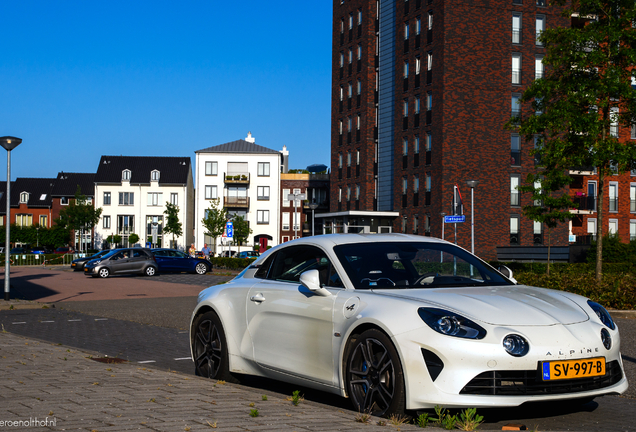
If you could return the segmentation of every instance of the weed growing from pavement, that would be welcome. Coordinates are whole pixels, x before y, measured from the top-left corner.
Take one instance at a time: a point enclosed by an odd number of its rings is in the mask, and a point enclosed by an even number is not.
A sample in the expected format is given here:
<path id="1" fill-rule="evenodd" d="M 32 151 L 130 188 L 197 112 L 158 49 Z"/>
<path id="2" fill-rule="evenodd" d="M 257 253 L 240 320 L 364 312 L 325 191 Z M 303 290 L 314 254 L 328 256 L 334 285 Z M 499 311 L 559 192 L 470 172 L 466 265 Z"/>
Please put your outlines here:
<path id="1" fill-rule="evenodd" d="M 390 423 L 394 426 L 399 426 L 407 422 L 408 421 L 408 417 L 397 414 L 393 414 L 388 418 Z"/>
<path id="2" fill-rule="evenodd" d="M 367 424 L 368 424 L 371 416 L 369 415 L 371 414 L 364 413 L 360 413 L 355 416 L 355 421 L 360 423 Z"/>
<path id="3" fill-rule="evenodd" d="M 8 333 L 4 327 L 3 323 L 2 326 L 2 333 Z"/>
<path id="4" fill-rule="evenodd" d="M 250 411 L 250 416 L 253 417 L 258 417 L 259 415 L 258 409 L 253 409 L 251 410 Z"/>
<path id="5" fill-rule="evenodd" d="M 413 420 L 414 424 L 421 428 L 426 428 L 428 424 L 429 420 L 429 418 L 428 413 L 423 413 Z"/>
<path id="6" fill-rule="evenodd" d="M 479 425 L 483 422 L 483 416 L 478 415 L 476 412 L 476 408 L 468 408 L 461 412 L 460 413 L 455 425 L 459 429 L 465 431 L 472 431 L 476 430 Z"/>
<path id="7" fill-rule="evenodd" d="M 218 380 L 217 383 L 218 385 L 222 385 L 226 384 L 226 381 L 222 380 Z"/>
<path id="8" fill-rule="evenodd" d="M 286 399 L 290 401 L 291 401 L 294 406 L 298 406 L 300 402 L 304 401 L 304 397 L 301 395 L 299 390 L 297 390 L 293 392 L 291 397 L 287 397 Z"/>
<path id="9" fill-rule="evenodd" d="M 255 402 L 254 404 L 253 402 L 249 404 L 250 407 L 254 407 L 255 406 Z"/>
<path id="10" fill-rule="evenodd" d="M 450 430 L 454 429 L 456 421 L 456 416 L 450 415 L 446 409 L 438 405 L 436 405 L 434 409 L 437 416 L 437 418 L 431 418 L 431 420 L 437 423 L 446 430 Z"/>
<path id="11" fill-rule="evenodd" d="M 267 395 L 262 395 L 262 399 L 263 401 L 267 401 L 268 399 Z"/>
<path id="12" fill-rule="evenodd" d="M 215 420 L 214 419 L 212 424 L 210 421 L 207 421 L 208 426 L 212 428 L 217 428 L 217 421 Z"/>

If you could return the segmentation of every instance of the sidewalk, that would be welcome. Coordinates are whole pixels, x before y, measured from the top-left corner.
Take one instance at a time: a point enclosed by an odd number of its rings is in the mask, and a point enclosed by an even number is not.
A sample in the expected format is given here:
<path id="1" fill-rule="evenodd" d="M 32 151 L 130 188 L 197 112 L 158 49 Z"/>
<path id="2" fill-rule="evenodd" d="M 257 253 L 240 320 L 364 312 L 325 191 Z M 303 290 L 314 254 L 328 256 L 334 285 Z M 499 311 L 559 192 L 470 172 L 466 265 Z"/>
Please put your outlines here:
<path id="1" fill-rule="evenodd" d="M 392 426 L 387 419 L 370 418 L 368 425 L 356 422 L 356 413 L 305 401 L 296 406 L 279 394 L 268 394 L 265 402 L 262 393 L 236 385 L 218 383 L 212 380 L 153 369 L 139 364 L 107 364 L 92 360 L 87 353 L 0 332 L 0 422 L 31 421 L 48 422 L 49 426 L 13 426 L 9 423 L 0 423 L 0 430 L 57 430 L 112 431 L 135 430 L 162 431 L 209 431 L 214 428 L 221 431 L 293 431 L 353 431 L 363 429 L 367 431 L 419 430 L 413 425 Z M 258 417 L 250 417 L 251 410 L 258 410 Z M 378 420 L 386 422 L 385 426 L 377 425 Z M 443 430 L 429 427 L 430 432 Z"/>

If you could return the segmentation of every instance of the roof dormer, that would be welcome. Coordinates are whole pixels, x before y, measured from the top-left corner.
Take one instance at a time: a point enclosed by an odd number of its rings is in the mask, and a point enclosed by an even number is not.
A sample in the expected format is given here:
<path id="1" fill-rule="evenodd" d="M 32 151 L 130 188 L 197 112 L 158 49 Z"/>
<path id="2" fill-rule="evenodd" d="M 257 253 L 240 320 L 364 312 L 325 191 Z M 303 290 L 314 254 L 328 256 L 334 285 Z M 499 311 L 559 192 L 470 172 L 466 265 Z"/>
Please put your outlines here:
<path id="1" fill-rule="evenodd" d="M 122 180 L 125 181 L 130 181 L 131 177 L 131 171 L 127 169 L 126 169 L 122 171 Z"/>
<path id="2" fill-rule="evenodd" d="M 21 204 L 25 204 L 28 203 L 29 199 L 29 193 L 27 192 L 23 192 L 21 193 L 20 194 L 20 202 Z"/>
<path id="3" fill-rule="evenodd" d="M 160 178 L 160 172 L 157 170 L 153 170 L 151 173 L 151 181 L 154 182 L 158 182 Z"/>

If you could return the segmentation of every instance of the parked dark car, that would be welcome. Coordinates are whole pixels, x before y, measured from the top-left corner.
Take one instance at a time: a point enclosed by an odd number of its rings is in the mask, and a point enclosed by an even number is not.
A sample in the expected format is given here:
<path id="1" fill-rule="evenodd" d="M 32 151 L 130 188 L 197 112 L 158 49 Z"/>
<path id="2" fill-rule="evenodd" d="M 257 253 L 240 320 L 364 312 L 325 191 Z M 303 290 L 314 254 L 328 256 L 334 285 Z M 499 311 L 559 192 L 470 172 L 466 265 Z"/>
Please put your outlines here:
<path id="1" fill-rule="evenodd" d="M 256 251 L 251 250 L 249 251 L 242 251 L 238 253 L 236 257 L 239 258 L 256 258 L 260 256 L 260 253 Z"/>
<path id="2" fill-rule="evenodd" d="M 15 247 L 10 250 L 10 255 L 17 254 L 26 254 L 30 252 L 25 248 L 19 247 Z"/>
<path id="3" fill-rule="evenodd" d="M 49 249 L 45 247 L 36 247 L 38 246 L 31 248 L 31 253 L 34 254 L 49 254 L 53 252 Z"/>
<path id="4" fill-rule="evenodd" d="M 111 250 L 110 252 L 99 258 L 91 260 L 85 263 L 84 268 L 84 274 L 96 277 L 106 278 L 112 274 L 126 274 L 135 273 L 144 274 L 148 276 L 154 276 L 158 268 L 154 256 L 148 248 L 121 248 Z"/>
<path id="5" fill-rule="evenodd" d="M 111 251 L 107 249 L 101 251 L 94 255 L 76 259 L 72 261 L 71 266 L 71 268 L 75 271 L 83 271 L 86 262 L 103 257 L 104 256 L 110 252 Z"/>
<path id="6" fill-rule="evenodd" d="M 199 274 L 204 274 L 211 270 L 212 264 L 206 258 L 194 258 L 183 252 L 172 249 L 159 248 L 151 250 L 154 255 L 160 272 L 191 272 Z"/>
<path id="7" fill-rule="evenodd" d="M 73 252 L 73 248 L 69 247 L 58 247 L 55 251 L 54 253 L 57 254 L 62 254 L 71 253 Z"/>

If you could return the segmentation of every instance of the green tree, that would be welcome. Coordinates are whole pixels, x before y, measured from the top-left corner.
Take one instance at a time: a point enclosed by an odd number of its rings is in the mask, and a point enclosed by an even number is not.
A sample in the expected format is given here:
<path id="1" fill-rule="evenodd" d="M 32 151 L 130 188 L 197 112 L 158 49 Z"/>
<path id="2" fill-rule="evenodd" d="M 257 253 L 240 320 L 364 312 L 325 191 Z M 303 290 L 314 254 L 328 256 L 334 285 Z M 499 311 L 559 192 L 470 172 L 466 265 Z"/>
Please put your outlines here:
<path id="1" fill-rule="evenodd" d="M 135 233 L 131 233 L 129 236 L 129 245 L 131 246 L 135 244 L 139 241 L 140 237 L 136 234 Z"/>
<path id="2" fill-rule="evenodd" d="M 88 202 L 86 196 L 82 194 L 79 184 L 76 190 L 74 201 L 70 202 L 69 206 L 61 210 L 59 218 L 54 222 L 58 225 L 70 230 L 79 231 L 81 240 L 85 230 L 92 231 L 99 221 L 102 212 L 101 208 L 96 209 L 92 204 Z M 82 248 L 82 243 L 80 239 L 80 251 Z"/>
<path id="3" fill-rule="evenodd" d="M 177 205 L 166 202 L 166 210 L 163 212 L 166 216 L 166 221 L 165 225 L 163 229 L 163 233 L 168 234 L 172 234 L 173 238 L 173 247 L 175 247 L 176 249 L 175 236 L 181 236 L 183 233 L 182 224 L 179 220 L 178 214 L 179 210 Z"/>
<path id="4" fill-rule="evenodd" d="M 111 246 L 114 245 L 116 247 L 121 243 L 122 239 L 120 235 L 116 234 L 110 234 L 106 239 L 106 240 Z"/>
<path id="5" fill-rule="evenodd" d="M 243 216 L 238 215 L 234 215 L 232 219 L 233 223 L 233 235 L 234 241 L 238 246 L 238 252 L 240 252 L 240 248 L 241 244 L 245 243 L 252 232 L 251 228 L 249 227 L 249 223 L 245 220 Z"/>
<path id="6" fill-rule="evenodd" d="M 563 7 L 565 17 L 575 16 L 572 26 L 547 29 L 541 33 L 540 40 L 545 46 L 546 54 L 542 61 L 547 69 L 542 79 L 537 79 L 522 93 L 521 102 L 531 105 L 533 114 L 520 121 L 519 131 L 530 143 L 538 135 L 541 139 L 535 154 L 540 154 L 545 178 L 551 177 L 554 172 L 575 169 L 579 167 L 595 167 L 598 175 L 598 207 L 596 279 L 602 280 L 603 198 L 606 176 L 631 169 L 636 156 L 635 147 L 618 142 L 618 127 L 629 127 L 636 122 L 636 94 L 631 87 L 631 68 L 636 62 L 636 29 L 631 24 L 636 21 L 636 11 L 633 0 L 578 0 L 572 3 L 566 0 L 555 0 L 551 3 Z"/>
<path id="7" fill-rule="evenodd" d="M 226 209 L 219 206 L 221 201 L 218 199 L 214 199 L 210 201 L 210 208 L 206 210 L 205 216 L 202 220 L 202 223 L 205 230 L 204 234 L 214 238 L 214 251 L 216 255 L 217 238 L 223 234 L 228 217 Z"/>
<path id="8" fill-rule="evenodd" d="M 573 214 L 568 210 L 573 207 L 573 203 L 569 195 L 564 188 L 569 184 L 569 177 L 564 170 L 546 170 L 538 174 L 534 173 L 529 174 L 525 184 L 518 187 L 521 192 L 530 193 L 532 196 L 533 204 L 522 207 L 525 216 L 534 221 L 544 224 L 547 228 L 548 259 L 546 271 L 547 276 L 550 272 L 551 231 L 560 223 L 566 222 L 573 218 Z"/>

